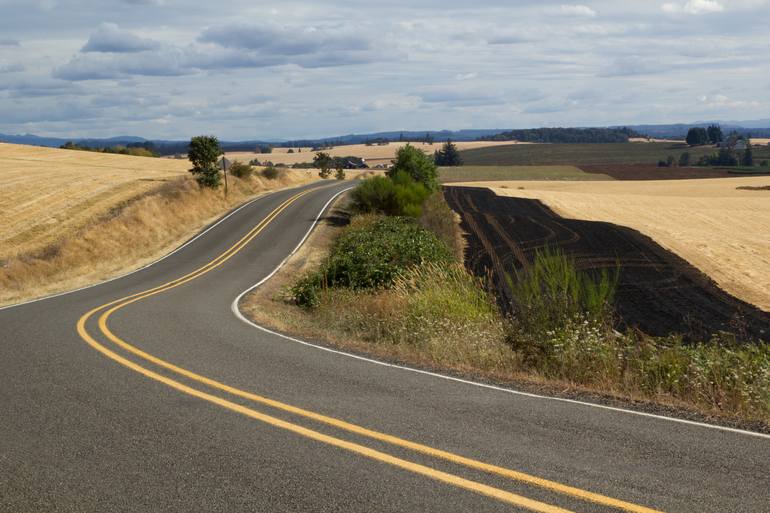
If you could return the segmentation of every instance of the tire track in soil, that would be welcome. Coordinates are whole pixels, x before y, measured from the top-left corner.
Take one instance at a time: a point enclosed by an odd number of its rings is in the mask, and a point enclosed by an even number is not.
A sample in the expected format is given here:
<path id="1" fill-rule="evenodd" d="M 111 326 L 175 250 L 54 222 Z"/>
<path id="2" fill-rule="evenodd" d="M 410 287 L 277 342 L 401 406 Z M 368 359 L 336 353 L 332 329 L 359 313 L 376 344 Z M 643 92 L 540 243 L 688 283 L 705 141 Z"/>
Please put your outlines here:
<path id="1" fill-rule="evenodd" d="M 466 265 L 476 276 L 489 277 L 504 311 L 511 313 L 510 294 L 505 276 L 532 260 L 536 251 L 554 244 L 574 259 L 580 270 L 613 269 L 619 265 L 620 274 L 616 298 L 616 309 L 621 319 L 621 328 L 635 328 L 652 335 L 684 334 L 687 340 L 708 340 L 711 334 L 720 331 L 734 332 L 742 339 L 770 339 L 770 314 L 738 299 L 720 289 L 710 278 L 676 255 L 658 245 L 655 241 L 635 230 L 609 223 L 561 218 L 539 200 L 500 197 L 486 188 L 447 187 L 444 194 L 450 205 L 462 218 L 462 228 L 467 234 Z"/>

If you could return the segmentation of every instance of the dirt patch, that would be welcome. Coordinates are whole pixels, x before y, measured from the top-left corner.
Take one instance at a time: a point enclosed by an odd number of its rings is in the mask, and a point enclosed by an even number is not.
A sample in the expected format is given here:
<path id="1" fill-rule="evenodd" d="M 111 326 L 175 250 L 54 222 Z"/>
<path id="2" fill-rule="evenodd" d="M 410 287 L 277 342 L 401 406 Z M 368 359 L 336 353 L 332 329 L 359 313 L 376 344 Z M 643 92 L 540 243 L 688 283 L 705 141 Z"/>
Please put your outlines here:
<path id="1" fill-rule="evenodd" d="M 530 262 L 536 250 L 549 246 L 557 246 L 574 258 L 580 269 L 620 268 L 620 279 L 616 300 L 616 306 L 624 327 L 637 328 L 651 335 L 685 334 L 690 340 L 707 340 L 711 334 L 720 331 L 733 332 L 744 338 L 767 338 L 770 333 L 770 315 L 724 292 L 707 276 L 681 258 L 662 247 L 650 238 L 632 229 L 610 223 L 562 218 L 538 200 L 498 196 L 488 189 L 451 187 L 446 189 L 447 200 L 463 219 L 462 227 L 468 234 L 466 265 L 477 275 L 490 277 L 499 294 L 501 307 L 509 308 L 506 274 Z"/>

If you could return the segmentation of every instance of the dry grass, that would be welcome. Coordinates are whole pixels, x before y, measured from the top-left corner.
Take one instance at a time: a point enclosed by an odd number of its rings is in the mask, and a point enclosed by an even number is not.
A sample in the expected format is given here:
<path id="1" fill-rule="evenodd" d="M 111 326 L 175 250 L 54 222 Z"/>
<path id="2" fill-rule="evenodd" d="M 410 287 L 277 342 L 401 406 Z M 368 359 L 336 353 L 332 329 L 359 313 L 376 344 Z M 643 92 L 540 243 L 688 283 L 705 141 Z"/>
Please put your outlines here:
<path id="1" fill-rule="evenodd" d="M 752 145 L 761 145 L 765 146 L 770 145 L 770 138 L 751 138 L 750 141 Z"/>
<path id="2" fill-rule="evenodd" d="M 99 216 L 121 203 L 157 187 L 159 183 L 185 176 L 189 163 L 185 161 L 105 154 L 17 145 L 0 144 L 0 216 L 4 220 L 0 227 L 0 260 L 42 249 L 60 238 L 71 235 Z"/>
<path id="3" fill-rule="evenodd" d="M 770 310 L 770 191 L 737 189 L 736 187 L 764 187 L 768 179 L 761 177 L 737 178 L 669 181 L 555 182 L 514 181 L 510 182 L 480 182 L 463 184 L 490 188 L 500 195 L 539 199 L 564 217 L 615 223 L 633 228 L 649 236 L 711 277 L 727 292 L 766 311 Z"/>
<path id="4" fill-rule="evenodd" d="M 337 146 L 326 151 L 332 156 L 355 156 L 365 159 L 370 166 L 381 164 L 389 164 L 399 149 L 408 143 L 403 142 L 393 142 L 387 145 L 381 146 L 376 145 L 370 146 L 363 144 Z M 283 163 L 289 165 L 297 163 L 311 162 L 315 153 L 308 147 L 293 148 L 295 153 L 288 153 L 288 148 L 275 148 L 272 153 L 233 152 L 227 154 L 230 159 L 246 162 L 256 158 L 261 162 L 268 161 L 275 163 Z M 455 143 L 459 150 L 473 149 L 491 146 L 517 144 L 510 141 L 471 141 Z M 409 143 L 431 155 L 442 146 L 437 142 L 432 145 L 421 143 Z M 301 152 L 296 151 L 301 148 Z"/>
<path id="5" fill-rule="evenodd" d="M 0 156 L 4 165 L 3 192 L 0 196 L 0 214 L 13 221 L 2 227 L 3 240 L 0 273 L 0 304 L 8 304 L 97 282 L 149 263 L 169 251 L 227 209 L 261 192 L 316 180 L 316 173 L 302 170 L 286 171 L 278 180 L 267 180 L 257 174 L 249 180 L 230 179 L 230 195 L 225 200 L 222 191 L 203 190 L 186 174 L 187 163 L 179 161 L 5 145 L 0 145 Z M 14 177 L 6 182 L 5 175 Z"/>

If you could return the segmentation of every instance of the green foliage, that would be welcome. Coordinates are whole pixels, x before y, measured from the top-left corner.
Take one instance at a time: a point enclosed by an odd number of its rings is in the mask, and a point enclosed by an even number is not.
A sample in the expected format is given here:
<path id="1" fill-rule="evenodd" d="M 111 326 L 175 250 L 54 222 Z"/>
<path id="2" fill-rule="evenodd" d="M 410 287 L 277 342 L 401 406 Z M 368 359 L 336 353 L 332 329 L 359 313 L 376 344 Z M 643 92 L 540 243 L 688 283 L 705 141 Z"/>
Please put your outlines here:
<path id="1" fill-rule="evenodd" d="M 769 167 L 770 165 L 770 161 L 766 160 L 764 160 L 760 163 L 760 167 Z"/>
<path id="2" fill-rule="evenodd" d="M 723 134 L 721 128 L 717 125 L 710 125 L 707 129 L 707 135 L 708 141 L 714 144 L 718 143 L 723 141 Z"/>
<path id="3" fill-rule="evenodd" d="M 690 153 L 688 152 L 684 152 L 679 156 L 679 160 L 678 162 L 679 166 L 684 167 L 689 166 L 690 164 Z"/>
<path id="4" fill-rule="evenodd" d="M 238 161 L 234 161 L 228 169 L 229 174 L 236 177 L 240 179 L 248 179 L 253 174 L 253 169 L 251 165 L 247 164 Z"/>
<path id="5" fill-rule="evenodd" d="M 447 263 L 452 261 L 452 257 L 447 247 L 432 234 L 410 219 L 401 217 L 367 217 L 348 227 L 335 242 L 329 255 L 320 270 L 304 277 L 290 290 L 295 303 L 312 308 L 322 287 L 345 287 L 355 289 L 372 289 L 392 286 L 397 276 L 410 267 L 427 263 Z"/>
<path id="6" fill-rule="evenodd" d="M 698 161 L 698 165 L 705 166 L 737 166 L 739 163 L 739 159 L 732 148 L 727 147 L 723 147 L 716 153 L 703 157 Z"/>
<path id="7" fill-rule="evenodd" d="M 610 323 L 612 315 L 612 304 L 619 273 L 604 269 L 599 272 L 590 273 L 577 270 L 574 260 L 566 256 L 561 250 L 547 248 L 536 253 L 533 263 L 523 270 L 515 272 L 514 276 L 507 275 L 514 315 L 513 323 L 518 332 L 529 335 L 515 340 L 530 339 L 529 343 L 517 349 L 535 350 L 539 353 L 548 349 L 539 342 L 547 331 L 557 330 L 572 320 L 578 318 L 600 325 Z"/>
<path id="8" fill-rule="evenodd" d="M 266 178 L 271 180 L 276 179 L 280 176 L 281 172 L 280 170 L 273 166 L 267 166 L 266 168 L 261 171 L 262 175 Z"/>
<path id="9" fill-rule="evenodd" d="M 387 171 L 387 175 L 392 177 L 402 172 L 410 176 L 413 180 L 422 184 L 430 191 L 439 189 L 438 175 L 438 171 L 436 166 L 432 159 L 419 149 L 408 144 L 399 149 L 393 162 L 393 166 Z"/>
<path id="10" fill-rule="evenodd" d="M 346 177 L 345 168 L 341 166 L 337 166 L 335 174 L 335 178 L 338 180 L 345 180 Z"/>
<path id="11" fill-rule="evenodd" d="M 449 140 L 447 141 L 440 150 L 436 151 L 434 155 L 434 163 L 438 166 L 444 166 L 448 167 L 455 166 L 461 166 L 463 163 L 456 145 Z"/>
<path id="12" fill-rule="evenodd" d="M 461 261 L 463 256 L 463 239 L 457 220 L 456 222 L 457 215 L 448 205 L 441 191 L 436 191 L 429 196 L 422 204 L 422 213 L 418 219 L 419 224 L 434 234 L 449 247 L 455 257 Z"/>
<path id="13" fill-rule="evenodd" d="M 196 136 L 191 139 L 188 152 L 188 157 L 194 167 L 190 171 L 195 177 L 200 186 L 216 188 L 221 184 L 221 176 L 217 164 L 218 159 L 222 152 L 218 140 L 215 136 Z"/>
<path id="14" fill-rule="evenodd" d="M 334 164 L 334 160 L 328 153 L 324 152 L 317 152 L 313 160 L 314 167 L 319 169 L 319 176 L 324 179 L 331 176 L 331 168 Z"/>
<path id="15" fill-rule="evenodd" d="M 430 195 L 430 191 L 421 183 L 416 182 L 404 172 L 399 172 L 390 177 L 376 176 L 366 179 L 352 191 L 351 196 L 353 209 L 359 213 L 380 213 L 388 215 L 418 217 L 422 211 L 421 206 L 424 200 Z"/>
<path id="16" fill-rule="evenodd" d="M 704 145 L 709 143 L 709 137 L 706 129 L 699 127 L 694 127 L 689 129 L 686 137 L 686 141 L 688 145 L 693 146 Z"/>

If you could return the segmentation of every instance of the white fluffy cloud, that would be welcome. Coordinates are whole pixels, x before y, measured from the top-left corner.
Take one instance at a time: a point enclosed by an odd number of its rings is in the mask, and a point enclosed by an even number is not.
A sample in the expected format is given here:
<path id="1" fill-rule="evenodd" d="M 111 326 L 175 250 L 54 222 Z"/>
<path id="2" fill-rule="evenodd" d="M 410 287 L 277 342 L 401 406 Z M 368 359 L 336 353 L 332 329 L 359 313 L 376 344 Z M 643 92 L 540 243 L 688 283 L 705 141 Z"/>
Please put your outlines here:
<path id="1" fill-rule="evenodd" d="M 596 17 L 597 14 L 595 10 L 585 5 L 580 5 L 576 4 L 572 5 L 568 5 L 563 4 L 559 8 L 560 13 L 567 16 L 583 17 L 587 18 L 591 18 Z"/>
<path id="2" fill-rule="evenodd" d="M 684 3 L 666 3 L 662 5 L 662 10 L 671 13 L 678 13 L 697 14 L 721 12 L 725 9 L 717 0 L 689 0 Z"/>

